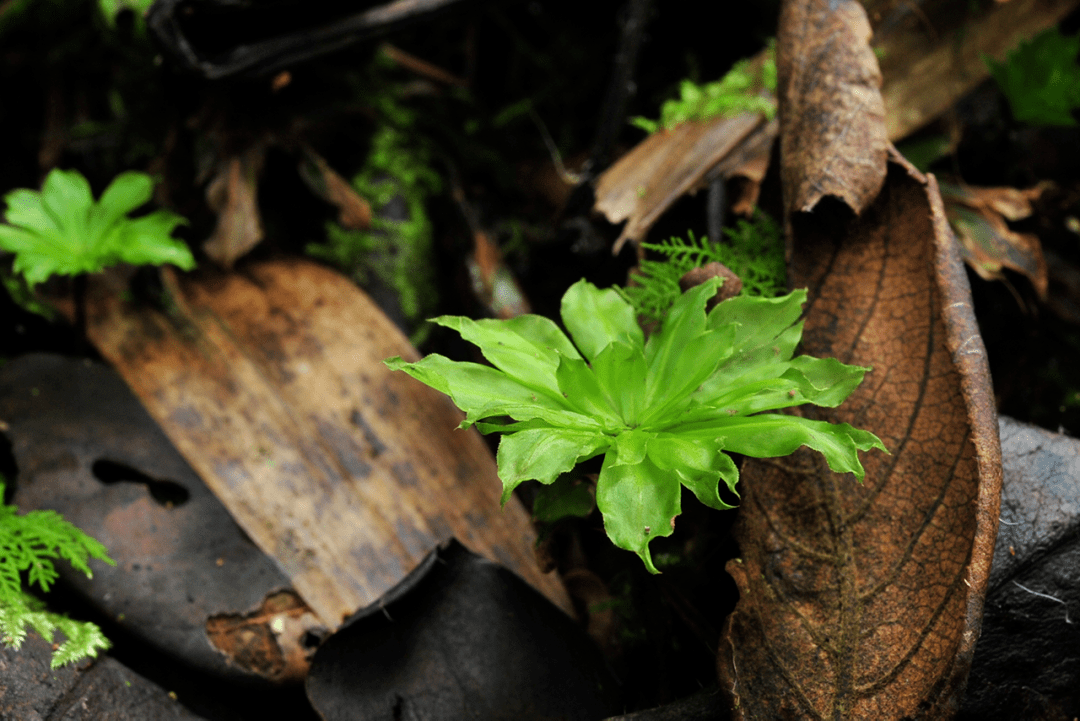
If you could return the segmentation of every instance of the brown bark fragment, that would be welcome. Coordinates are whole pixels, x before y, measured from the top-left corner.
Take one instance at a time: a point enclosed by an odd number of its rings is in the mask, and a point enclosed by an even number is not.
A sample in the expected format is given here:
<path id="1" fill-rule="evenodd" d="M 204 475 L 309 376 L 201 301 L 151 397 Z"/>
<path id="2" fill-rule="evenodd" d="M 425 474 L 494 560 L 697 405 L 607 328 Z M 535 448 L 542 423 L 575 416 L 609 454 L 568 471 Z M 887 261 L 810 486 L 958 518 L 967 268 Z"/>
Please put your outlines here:
<path id="1" fill-rule="evenodd" d="M 712 170 L 738 147 L 760 136 L 766 138 L 763 147 L 767 149 L 775 134 L 775 123 L 766 122 L 760 114 L 745 113 L 731 118 L 718 118 L 704 122 L 690 122 L 652 134 L 599 178 L 596 189 L 596 210 L 603 213 L 612 224 L 627 221 L 612 251 L 617 254 L 627 240 L 639 241 L 667 208 L 679 198 L 701 186 L 707 172 Z"/>

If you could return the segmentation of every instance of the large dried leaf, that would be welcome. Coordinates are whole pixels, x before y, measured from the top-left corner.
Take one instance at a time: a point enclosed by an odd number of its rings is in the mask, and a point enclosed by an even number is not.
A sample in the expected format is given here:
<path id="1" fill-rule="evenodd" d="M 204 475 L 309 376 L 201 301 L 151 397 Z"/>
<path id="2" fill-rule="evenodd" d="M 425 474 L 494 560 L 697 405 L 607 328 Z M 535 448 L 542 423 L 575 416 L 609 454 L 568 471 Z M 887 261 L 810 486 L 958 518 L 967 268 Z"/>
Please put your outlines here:
<path id="1" fill-rule="evenodd" d="M 454 430 L 463 417 L 444 396 L 384 367 L 380 360 L 399 354 L 413 361 L 418 356 L 401 333 L 360 290 L 336 273 L 304 260 L 257 263 L 241 274 L 166 275 L 169 298 L 164 311 L 129 303 L 103 279 L 92 279 L 88 295 L 88 334 L 103 355 L 114 365 L 178 449 L 254 541 L 283 568 L 302 597 L 330 628 L 346 615 L 379 599 L 441 541 L 453 535 L 481 554 L 507 565 L 566 610 L 570 604 L 557 578 L 540 574 L 532 557 L 533 530 L 525 511 L 514 501 L 499 509 L 500 484 L 490 452 L 476 431 Z"/>
<path id="2" fill-rule="evenodd" d="M 871 29 L 862 6 L 854 0 L 791 0 L 783 4 L 779 22 L 777 60 L 779 107 L 781 131 L 781 174 L 787 211 L 810 211 L 825 195 L 839 198 L 858 213 L 876 197 L 884 180 L 888 142 L 885 135 L 884 108 L 880 94 L 881 76 L 874 54 L 869 45 Z"/>
<path id="3" fill-rule="evenodd" d="M 829 203 L 794 219 L 794 284 L 809 287 L 804 351 L 874 368 L 857 391 L 838 409 L 821 411 L 813 417 L 852 424 L 878 434 L 892 454 L 864 453 L 865 482 L 831 473 L 812 453 L 797 454 L 781 463 L 753 462 L 744 467 L 744 496 L 736 533 L 744 557 L 728 565 L 741 594 L 722 641 L 720 671 L 740 718 L 892 719 L 948 717 L 958 706 L 978 631 L 997 524 L 1001 469 L 996 419 L 985 353 L 971 309 L 967 281 L 934 183 L 894 155 L 882 193 L 854 219 L 848 209 Z"/>

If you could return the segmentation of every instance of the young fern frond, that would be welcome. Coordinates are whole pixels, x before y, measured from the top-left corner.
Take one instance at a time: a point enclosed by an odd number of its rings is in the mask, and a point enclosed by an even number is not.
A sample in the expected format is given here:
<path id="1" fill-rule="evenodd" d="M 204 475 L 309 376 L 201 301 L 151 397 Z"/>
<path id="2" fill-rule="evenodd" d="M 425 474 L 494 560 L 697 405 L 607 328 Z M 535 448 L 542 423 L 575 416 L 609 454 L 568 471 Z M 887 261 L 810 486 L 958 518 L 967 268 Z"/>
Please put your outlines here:
<path id="1" fill-rule="evenodd" d="M 27 626 L 31 627 L 50 641 L 55 631 L 60 630 L 67 639 L 52 656 L 53 669 L 68 662 L 96 656 L 98 652 L 109 647 L 109 643 L 95 624 L 77 621 L 46 610 L 43 603 L 23 589 L 21 578 L 24 571 L 30 584 L 36 584 L 45 592 L 59 576 L 52 559 L 63 558 L 89 577 L 93 575 L 87 561 L 93 558 L 115 565 L 103 545 L 67 521 L 57 512 L 50 510 L 38 510 L 19 515 L 15 506 L 0 503 L 0 636 L 5 644 L 18 649 L 25 638 Z M 3 496 L 5 484 L 0 478 L 0 500 Z"/>
<path id="2" fill-rule="evenodd" d="M 675 236 L 662 244 L 643 243 L 644 248 L 666 258 L 664 260 L 648 259 L 642 260 L 634 277 L 635 284 L 618 290 L 640 316 L 658 322 L 682 292 L 678 281 L 686 272 L 711 262 L 720 262 L 737 274 L 743 282 L 743 295 L 774 297 L 785 292 L 786 278 L 782 236 L 779 226 L 766 214 L 758 210 L 750 221 L 740 220 L 734 228 L 726 229 L 727 243 L 710 243 L 706 237 L 697 238 L 692 232 L 688 233 L 689 241 Z"/>

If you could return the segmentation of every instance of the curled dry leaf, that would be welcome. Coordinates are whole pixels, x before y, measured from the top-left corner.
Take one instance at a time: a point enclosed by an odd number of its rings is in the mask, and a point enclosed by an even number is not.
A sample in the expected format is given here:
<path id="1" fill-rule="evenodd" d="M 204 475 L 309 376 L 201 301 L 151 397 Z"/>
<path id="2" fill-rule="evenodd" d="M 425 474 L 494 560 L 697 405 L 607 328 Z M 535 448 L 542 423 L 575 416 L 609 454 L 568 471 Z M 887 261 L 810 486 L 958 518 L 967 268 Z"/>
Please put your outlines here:
<path id="1" fill-rule="evenodd" d="M 968 286 L 933 178 L 926 178 L 896 155 L 880 195 L 858 218 L 832 203 L 793 219 L 795 285 L 809 287 L 804 351 L 874 368 L 840 408 L 814 414 L 824 420 L 851 423 L 879 435 L 892 454 L 865 454 L 866 482 L 831 473 L 810 453 L 799 454 L 782 464 L 753 461 L 744 466 L 744 496 L 735 534 L 745 557 L 728 565 L 740 589 L 740 601 L 725 630 L 720 653 L 722 684 L 732 695 L 738 719 L 948 718 L 958 707 L 978 632 L 997 524 L 1001 469 L 995 410 L 985 354 L 971 308 Z"/>
<path id="2" fill-rule="evenodd" d="M 1037 235 L 1010 230 L 1006 221 L 1020 220 L 1032 214 L 1032 203 L 1046 188 L 1042 185 L 1026 190 L 1004 187 L 982 187 L 960 186 L 942 183 L 941 190 L 947 216 L 958 236 L 964 261 L 985 280 L 1004 280 L 1002 268 L 1008 268 L 1027 276 L 1042 299 L 1046 298 L 1049 284 L 1046 264 Z"/>
<path id="3" fill-rule="evenodd" d="M 211 236 L 204 242 L 203 249 L 210 258 L 222 267 L 231 268 L 234 262 L 252 249 L 262 240 L 264 233 L 257 200 L 257 186 L 263 160 L 263 147 L 256 144 L 243 153 L 229 157 L 220 162 L 215 175 L 206 187 L 207 204 L 218 214 L 218 222 Z"/>
<path id="4" fill-rule="evenodd" d="M 781 174 L 786 212 L 811 210 L 825 195 L 837 197 L 858 213 L 876 197 L 884 181 L 888 142 L 885 134 L 884 107 L 880 93 L 881 75 L 869 41 L 872 32 L 863 7 L 854 0 L 792 0 L 783 4 L 779 22 L 777 60 L 779 107 L 781 134 Z"/>

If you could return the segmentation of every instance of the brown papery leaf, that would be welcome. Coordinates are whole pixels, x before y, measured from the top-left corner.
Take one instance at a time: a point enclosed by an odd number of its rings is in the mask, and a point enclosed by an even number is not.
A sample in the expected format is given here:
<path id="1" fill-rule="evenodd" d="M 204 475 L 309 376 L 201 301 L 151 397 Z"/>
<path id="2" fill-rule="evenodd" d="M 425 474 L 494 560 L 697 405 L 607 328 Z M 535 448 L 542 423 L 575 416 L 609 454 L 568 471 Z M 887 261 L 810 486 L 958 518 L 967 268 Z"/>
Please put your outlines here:
<path id="1" fill-rule="evenodd" d="M 1033 211 L 1031 203 L 1041 195 L 1046 185 L 1024 190 L 1006 187 L 983 187 L 961 186 L 942 183 L 941 190 L 948 218 L 960 241 L 961 253 L 966 263 L 981 277 L 987 280 L 1007 280 L 1001 270 L 1006 267 L 1027 276 L 1042 300 L 1046 300 L 1049 284 L 1047 267 L 1038 237 L 1032 234 L 1010 230 L 1006 221 L 1013 221 L 1029 217 Z"/>
<path id="2" fill-rule="evenodd" d="M 825 195 L 837 197 L 858 213 L 876 197 L 884 181 L 888 146 L 884 122 L 884 106 L 880 95 L 881 75 L 869 43 L 871 29 L 862 6 L 853 0 L 792 0 L 783 4 L 779 21 L 777 60 L 779 107 L 781 134 L 781 175 L 787 212 L 811 210 Z"/>
<path id="3" fill-rule="evenodd" d="M 398 354 L 412 361 L 419 356 L 398 329 L 365 294 L 343 276 L 311 262 L 296 259 L 252 264 L 242 273 L 221 274 L 208 270 L 186 276 L 164 271 L 169 297 L 163 309 L 129 301 L 108 275 L 91 278 L 87 295 L 88 336 L 136 393 L 169 438 L 259 548 L 278 562 L 298 593 L 328 627 L 335 628 L 346 615 L 371 604 L 406 576 L 438 543 L 452 536 L 524 577 L 564 609 L 572 608 L 558 579 L 540 574 L 533 559 L 534 530 L 525 509 L 513 499 L 500 509 L 501 485 L 491 453 L 475 430 L 456 430 L 463 417 L 446 396 L 385 367 L 381 360 Z"/>
<path id="4" fill-rule="evenodd" d="M 749 461 L 743 468 L 743 501 L 735 533 L 744 557 L 728 564 L 741 594 L 720 646 L 720 674 L 741 719 L 925 719 L 950 717 L 958 707 L 979 628 L 998 519 L 1001 467 L 994 403 L 984 348 L 973 316 L 968 285 L 933 177 L 925 177 L 894 153 L 880 196 L 857 217 L 835 202 L 822 203 L 815 212 L 794 217 L 794 285 L 809 288 L 803 352 L 873 368 L 859 388 L 838 409 L 817 409 L 806 416 L 851 424 L 877 434 L 892 453 L 863 453 L 866 481 L 830 472 L 819 455 L 806 451 L 778 461 Z"/>
<path id="5" fill-rule="evenodd" d="M 597 184 L 595 209 L 613 223 L 627 221 L 612 250 L 616 255 L 628 239 L 638 243 L 658 219 L 676 200 L 701 185 L 707 173 L 725 175 L 747 160 L 741 156 L 728 163 L 723 163 L 733 151 L 748 145 L 757 152 L 768 149 L 776 132 L 776 123 L 768 121 L 759 113 L 744 113 L 728 118 L 720 117 L 704 122 L 688 122 L 652 134 L 616 163 L 600 177 Z"/>
<path id="6" fill-rule="evenodd" d="M 218 214 L 218 222 L 212 234 L 203 244 L 203 250 L 215 262 L 222 267 L 231 268 L 235 261 L 253 249 L 265 236 L 258 207 L 257 194 L 258 179 L 263 161 L 263 149 L 261 145 L 256 145 L 244 152 L 224 159 L 220 163 L 206 190 L 208 205 Z"/>

